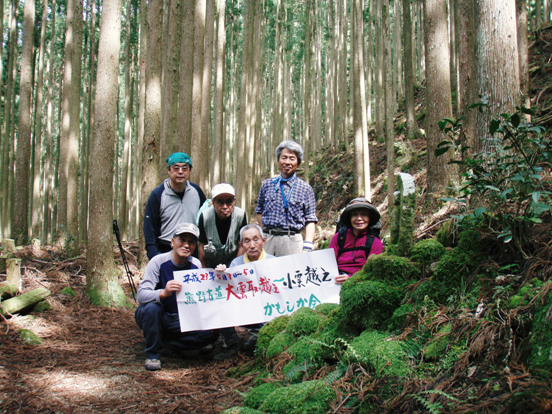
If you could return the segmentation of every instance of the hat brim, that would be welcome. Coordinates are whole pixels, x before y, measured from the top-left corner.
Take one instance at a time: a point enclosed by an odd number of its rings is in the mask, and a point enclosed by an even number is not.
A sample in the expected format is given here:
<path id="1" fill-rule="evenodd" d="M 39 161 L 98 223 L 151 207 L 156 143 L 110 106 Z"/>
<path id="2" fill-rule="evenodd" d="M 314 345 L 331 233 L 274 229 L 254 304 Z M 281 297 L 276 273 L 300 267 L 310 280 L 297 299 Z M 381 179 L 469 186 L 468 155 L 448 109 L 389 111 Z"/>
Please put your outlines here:
<path id="1" fill-rule="evenodd" d="M 370 222 L 369 224 L 372 225 L 376 224 L 380 219 L 380 214 L 378 210 L 372 205 L 368 203 L 364 203 L 360 202 L 362 203 L 357 203 L 348 205 L 342 213 L 340 217 L 340 221 L 349 227 L 351 225 L 350 221 L 352 212 L 358 210 L 363 210 L 367 212 L 369 216 Z"/>

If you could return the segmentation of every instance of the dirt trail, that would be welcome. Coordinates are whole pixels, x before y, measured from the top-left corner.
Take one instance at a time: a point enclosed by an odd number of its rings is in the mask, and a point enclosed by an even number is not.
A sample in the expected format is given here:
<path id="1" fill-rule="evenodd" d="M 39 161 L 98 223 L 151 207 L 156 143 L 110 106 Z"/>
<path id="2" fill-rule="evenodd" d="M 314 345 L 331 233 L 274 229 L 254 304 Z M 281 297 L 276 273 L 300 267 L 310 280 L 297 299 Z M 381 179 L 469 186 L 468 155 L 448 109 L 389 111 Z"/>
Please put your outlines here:
<path id="1" fill-rule="evenodd" d="M 107 309 L 91 306 L 84 294 L 85 281 L 83 267 L 84 259 L 68 262 L 57 261 L 51 257 L 40 260 L 32 257 L 23 260 L 25 291 L 41 286 L 52 290 L 51 310 L 30 316 L 18 316 L 0 322 L 0 413 L 116 413 L 120 412 L 143 413 L 218 413 L 242 400 L 241 391 L 245 391 L 251 378 L 232 379 L 225 376 L 226 370 L 249 357 L 241 355 L 224 362 L 213 362 L 211 357 L 221 350 L 218 346 L 209 356 L 200 356 L 197 351 L 177 356 L 163 357 L 163 370 L 151 373 L 144 370 L 143 336 L 134 321 L 133 309 Z M 30 346 L 23 345 L 17 329 L 30 329 L 43 339 L 43 344 Z M 60 291 L 69 285 L 77 294 L 72 299 Z"/>

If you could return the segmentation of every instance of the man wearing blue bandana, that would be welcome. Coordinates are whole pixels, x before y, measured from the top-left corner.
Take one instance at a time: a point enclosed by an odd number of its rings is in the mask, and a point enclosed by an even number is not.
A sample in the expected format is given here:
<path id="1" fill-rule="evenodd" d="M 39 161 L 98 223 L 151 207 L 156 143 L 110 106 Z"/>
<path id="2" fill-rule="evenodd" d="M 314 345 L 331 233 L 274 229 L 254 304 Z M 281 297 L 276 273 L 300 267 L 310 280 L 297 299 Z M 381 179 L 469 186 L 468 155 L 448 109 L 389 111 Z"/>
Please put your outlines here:
<path id="1" fill-rule="evenodd" d="M 174 229 L 179 223 L 195 223 L 197 215 L 206 198 L 199 185 L 189 182 L 192 168 L 192 160 L 187 154 L 179 152 L 170 155 L 167 160 L 169 178 L 165 179 L 163 183 L 154 189 L 150 195 L 146 205 L 143 230 L 148 259 L 152 259 L 157 254 L 171 251 L 171 240 Z"/>
<path id="2" fill-rule="evenodd" d="M 303 159 L 303 150 L 298 143 L 288 140 L 280 143 L 276 149 L 276 156 L 281 174 L 275 178 L 270 178 L 264 181 L 259 192 L 257 207 L 255 211 L 259 222 L 267 235 L 267 241 L 265 247 L 266 252 L 275 256 L 282 256 L 312 251 L 315 228 L 315 224 L 318 220 L 316 216 L 316 203 L 312 187 L 297 176 L 296 171 Z M 304 228 L 305 235 L 304 242 L 301 232 Z"/>

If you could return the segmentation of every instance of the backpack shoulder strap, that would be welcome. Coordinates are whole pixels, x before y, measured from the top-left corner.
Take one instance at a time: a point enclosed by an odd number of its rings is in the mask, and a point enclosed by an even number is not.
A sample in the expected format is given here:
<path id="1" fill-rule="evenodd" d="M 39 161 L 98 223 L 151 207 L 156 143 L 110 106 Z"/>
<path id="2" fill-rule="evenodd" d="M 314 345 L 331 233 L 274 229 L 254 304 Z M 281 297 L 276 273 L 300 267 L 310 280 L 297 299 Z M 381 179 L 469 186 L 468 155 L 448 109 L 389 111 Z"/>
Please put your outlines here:
<path id="1" fill-rule="evenodd" d="M 339 247 L 337 258 L 343 253 L 351 251 L 364 250 L 366 253 L 366 257 L 368 257 L 370 253 L 374 240 L 376 236 L 376 232 L 374 229 L 370 228 L 367 234 L 366 240 L 364 245 L 345 249 L 343 248 L 345 243 L 346 229 L 343 233 L 343 238 L 340 231 L 338 238 L 338 249 Z"/>

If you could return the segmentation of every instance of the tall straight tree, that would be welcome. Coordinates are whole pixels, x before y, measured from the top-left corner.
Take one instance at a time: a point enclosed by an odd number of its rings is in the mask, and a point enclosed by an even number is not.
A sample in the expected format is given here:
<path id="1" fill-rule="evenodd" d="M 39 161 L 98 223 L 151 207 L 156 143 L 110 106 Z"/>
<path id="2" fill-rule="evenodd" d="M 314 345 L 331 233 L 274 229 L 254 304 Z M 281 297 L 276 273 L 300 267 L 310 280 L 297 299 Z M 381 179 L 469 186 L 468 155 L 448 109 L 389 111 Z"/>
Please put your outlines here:
<path id="1" fill-rule="evenodd" d="M 13 221 L 13 231 L 17 243 L 22 244 L 27 242 L 28 238 L 28 216 L 29 196 L 28 186 L 29 178 L 31 142 L 31 101 L 33 62 L 34 30 L 35 6 L 34 0 L 26 0 L 24 5 L 23 22 L 23 41 L 21 61 L 21 73 L 18 138 L 18 143 L 16 159 L 15 193 L 14 202 L 16 206 L 19 206 L 17 214 L 14 214 Z"/>
<path id="2" fill-rule="evenodd" d="M 126 305 L 127 299 L 118 281 L 118 273 L 114 265 L 112 226 L 113 168 L 114 154 L 113 150 L 116 137 L 116 102 L 118 83 L 122 0 L 103 0 L 98 56 L 98 65 L 96 95 L 96 117 L 90 149 L 90 229 L 88 237 L 86 292 L 92 303 L 99 306 Z"/>
<path id="3" fill-rule="evenodd" d="M 517 31 L 519 62 L 520 87 L 522 95 L 522 102 L 525 107 L 529 108 L 531 104 L 530 97 L 530 87 L 528 53 L 527 12 L 526 5 L 526 0 L 516 0 Z"/>
<path id="4" fill-rule="evenodd" d="M 474 144 L 476 150 L 488 151 L 491 145 L 489 131 L 490 120 L 505 112 L 513 112 L 520 103 L 519 56 L 518 51 L 517 33 L 516 6 L 514 1 L 499 3 L 492 0 L 479 0 L 475 6 L 477 69 L 476 76 L 479 95 L 489 96 L 489 106 L 487 110 L 477 113 L 477 138 Z"/>
<path id="5" fill-rule="evenodd" d="M 205 172 L 205 189 L 210 188 L 209 174 L 212 169 L 212 158 L 205 156 L 209 153 L 210 133 L 211 97 L 213 55 L 214 57 L 214 40 L 215 0 L 206 0 L 205 21 L 205 37 L 204 46 L 205 50 L 203 66 L 203 70 L 201 109 L 201 142 L 205 147 L 204 158 L 200 159 L 210 162 L 204 162 L 208 167 Z"/>
<path id="6" fill-rule="evenodd" d="M 202 119 L 201 115 L 202 101 L 202 88 L 205 50 L 204 46 L 205 36 L 205 28 L 206 0 L 195 0 L 194 27 L 193 80 L 192 101 L 191 156 L 192 160 L 196 160 L 194 171 L 194 178 L 201 188 L 206 188 L 208 168 L 209 164 L 207 154 L 208 146 L 208 142 L 203 142 L 202 131 Z"/>
<path id="7" fill-rule="evenodd" d="M 226 4 L 225 0 L 217 0 L 218 18 L 216 37 L 216 50 L 215 67 L 215 82 L 214 115 L 213 134 L 214 140 L 215 158 L 213 162 L 213 184 L 222 182 L 224 173 L 223 165 L 227 165 L 223 162 L 224 152 L 224 116 L 224 86 L 226 59 L 225 51 L 226 47 L 226 35 L 225 16 Z"/>
<path id="8" fill-rule="evenodd" d="M 426 123 L 427 145 L 427 186 L 430 193 L 436 192 L 443 188 L 450 181 L 452 169 L 448 163 L 450 158 L 448 153 L 436 158 L 435 153 L 438 144 L 447 138 L 439 129 L 438 123 L 442 118 L 452 118 L 452 105 L 450 75 L 450 60 L 447 17 L 446 0 L 424 0 L 424 20 L 426 79 L 426 100 L 427 110 Z"/>
<path id="9" fill-rule="evenodd" d="M 152 46 L 147 48 L 147 54 L 145 76 L 146 91 L 144 121 L 144 138 L 142 157 L 142 188 L 141 197 L 142 203 L 140 216 L 141 220 L 139 228 L 142 228 L 146 203 L 151 192 L 158 185 L 161 178 L 159 174 L 159 140 L 161 129 L 161 80 L 162 74 L 161 59 L 162 55 L 159 47 L 162 39 L 162 22 L 163 0 L 153 0 L 148 3 L 143 2 L 142 7 L 147 6 L 147 44 Z M 140 232 L 140 244 L 142 252 L 144 245 L 143 232 Z"/>
<path id="10" fill-rule="evenodd" d="M 304 164 L 304 173 L 303 178 L 308 184 L 309 180 L 309 168 L 311 148 L 311 125 L 312 121 L 311 116 L 312 81 L 311 77 L 312 47 L 312 25 L 312 0 L 306 0 L 305 5 L 306 9 L 305 14 L 306 19 L 305 42 L 305 62 L 303 67 L 304 77 L 303 102 L 303 146 L 305 151 Z"/>
<path id="11" fill-rule="evenodd" d="M 194 76 L 193 78 L 194 63 L 194 59 L 190 58 L 194 55 L 194 32 L 195 0 L 182 0 L 183 14 L 182 18 L 180 76 L 178 115 L 178 136 L 181 143 L 181 147 L 184 152 L 190 154 L 191 148 L 192 126 L 192 112 L 193 104 L 192 97 Z"/>
<path id="12" fill-rule="evenodd" d="M 402 12 L 403 24 L 403 37 L 404 59 L 403 65 L 405 82 L 404 81 L 405 95 L 406 129 L 407 138 L 412 139 L 419 135 L 419 131 L 415 117 L 415 109 L 414 92 L 415 76 L 413 63 L 412 20 L 411 15 L 410 0 L 402 0 L 403 14 Z"/>

